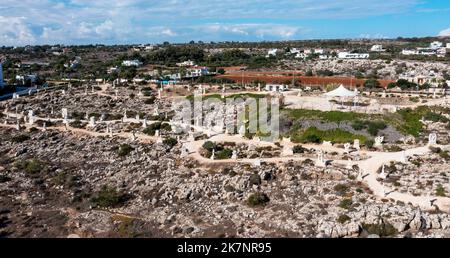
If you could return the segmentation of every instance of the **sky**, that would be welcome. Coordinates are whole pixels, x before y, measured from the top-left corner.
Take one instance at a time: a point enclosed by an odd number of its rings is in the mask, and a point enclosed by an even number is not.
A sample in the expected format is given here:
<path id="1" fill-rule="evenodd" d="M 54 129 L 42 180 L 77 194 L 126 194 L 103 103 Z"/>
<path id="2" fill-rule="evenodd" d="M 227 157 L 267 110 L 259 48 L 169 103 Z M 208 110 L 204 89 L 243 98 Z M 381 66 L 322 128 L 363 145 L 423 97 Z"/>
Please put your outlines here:
<path id="1" fill-rule="evenodd" d="M 32 0 L 1 0 L 0 9 L 0 46 L 13 46 L 55 44 L 77 45 L 84 44 L 140 44 L 169 42 L 176 43 L 195 41 L 261 41 L 351 38 L 386 38 L 436 36 L 450 36 L 450 0 L 256 0 Z"/>

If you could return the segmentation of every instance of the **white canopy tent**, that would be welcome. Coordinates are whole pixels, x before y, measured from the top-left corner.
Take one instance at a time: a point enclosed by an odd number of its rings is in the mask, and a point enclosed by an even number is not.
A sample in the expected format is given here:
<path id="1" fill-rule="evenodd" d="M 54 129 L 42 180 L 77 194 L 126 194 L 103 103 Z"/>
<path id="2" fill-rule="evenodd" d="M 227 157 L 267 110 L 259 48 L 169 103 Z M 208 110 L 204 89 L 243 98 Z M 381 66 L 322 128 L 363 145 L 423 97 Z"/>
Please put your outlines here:
<path id="1" fill-rule="evenodd" d="M 331 91 L 324 94 L 327 97 L 333 98 L 334 97 L 339 97 L 341 100 L 341 106 L 343 109 L 343 99 L 346 98 L 354 98 L 354 105 L 356 106 L 358 99 L 358 92 L 356 88 L 355 87 L 355 91 L 351 91 L 346 88 L 341 84 L 339 87 L 334 90 Z"/>
<path id="2" fill-rule="evenodd" d="M 339 87 L 332 91 L 326 93 L 324 94 L 328 97 L 355 97 L 358 95 L 357 91 L 351 91 L 347 89 L 341 84 Z"/>

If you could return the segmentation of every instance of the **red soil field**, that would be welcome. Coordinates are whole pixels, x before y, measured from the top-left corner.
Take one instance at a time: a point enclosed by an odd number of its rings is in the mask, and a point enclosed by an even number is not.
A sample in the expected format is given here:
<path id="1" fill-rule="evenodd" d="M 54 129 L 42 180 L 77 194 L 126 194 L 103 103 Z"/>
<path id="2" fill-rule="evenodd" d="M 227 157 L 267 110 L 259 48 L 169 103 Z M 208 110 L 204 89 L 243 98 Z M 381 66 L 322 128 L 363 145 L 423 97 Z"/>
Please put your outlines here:
<path id="1" fill-rule="evenodd" d="M 267 83 L 283 83 L 287 81 L 292 82 L 293 76 L 287 76 L 287 74 L 293 74 L 289 72 L 276 72 L 272 73 L 250 72 L 246 71 L 244 74 L 238 73 L 220 75 L 216 78 L 224 78 L 233 80 L 240 84 L 243 79 L 244 83 L 250 83 L 256 80 L 263 81 Z M 324 86 L 330 84 L 342 84 L 346 86 L 361 86 L 365 83 L 365 79 L 358 79 L 350 77 L 336 77 L 298 76 L 296 74 L 295 79 L 299 80 L 302 85 L 313 86 Z M 389 80 L 378 80 L 382 87 L 386 88 L 388 84 L 395 81 Z"/>

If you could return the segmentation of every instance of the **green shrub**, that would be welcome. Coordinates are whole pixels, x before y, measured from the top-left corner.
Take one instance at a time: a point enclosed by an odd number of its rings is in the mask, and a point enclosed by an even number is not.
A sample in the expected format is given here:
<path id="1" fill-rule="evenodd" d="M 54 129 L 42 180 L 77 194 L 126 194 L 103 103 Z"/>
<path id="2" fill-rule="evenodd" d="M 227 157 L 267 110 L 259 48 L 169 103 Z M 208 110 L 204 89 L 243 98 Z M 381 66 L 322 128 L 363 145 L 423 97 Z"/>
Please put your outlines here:
<path id="1" fill-rule="evenodd" d="M 296 131 L 292 134 L 292 138 L 294 142 L 307 143 L 319 143 L 322 141 L 330 141 L 338 143 L 352 142 L 355 139 L 359 139 L 362 141 L 366 139 L 366 137 L 361 135 L 355 135 L 347 131 L 340 129 L 336 129 L 324 131 L 320 130 L 315 127 L 311 127 L 303 131 L 302 130 Z"/>
<path id="2" fill-rule="evenodd" d="M 19 135 L 13 136 L 11 140 L 13 142 L 17 143 L 21 143 L 30 139 L 30 136 L 25 134 L 21 134 Z"/>
<path id="3" fill-rule="evenodd" d="M 203 148 L 209 152 L 213 152 L 211 151 L 216 148 L 216 144 L 210 141 L 206 141 L 202 146 Z"/>
<path id="4" fill-rule="evenodd" d="M 351 220 L 351 219 L 348 215 L 344 214 L 342 214 L 337 218 L 337 222 L 342 223 L 340 224 L 344 224 L 346 222 Z"/>
<path id="5" fill-rule="evenodd" d="M 444 197 L 446 196 L 446 192 L 445 188 L 441 185 L 438 185 L 436 189 L 436 195 L 439 196 Z"/>
<path id="6" fill-rule="evenodd" d="M 349 190 L 349 186 L 345 184 L 339 184 L 335 185 L 333 189 L 340 195 L 345 195 Z"/>
<path id="7" fill-rule="evenodd" d="M 441 151 L 439 154 L 440 157 L 444 159 L 449 159 L 449 155 L 448 151 Z"/>
<path id="8" fill-rule="evenodd" d="M 253 174 L 249 177 L 249 181 L 250 185 L 260 185 L 261 183 L 261 177 L 257 174 Z"/>
<path id="9" fill-rule="evenodd" d="M 228 159 L 232 157 L 232 152 L 234 152 L 230 149 L 226 148 L 222 150 L 217 152 L 216 154 L 216 158 L 220 160 L 221 159 Z"/>
<path id="10" fill-rule="evenodd" d="M 446 122 L 449 120 L 446 117 L 440 114 L 434 112 L 428 111 L 424 116 L 424 120 L 428 121 L 437 122 Z"/>
<path id="11" fill-rule="evenodd" d="M 118 151 L 118 155 L 124 157 L 122 156 L 126 156 L 134 150 L 134 148 L 127 144 L 123 144 L 119 146 Z"/>
<path id="12" fill-rule="evenodd" d="M 374 121 L 376 122 L 368 122 L 367 126 L 368 126 L 367 130 L 372 136 L 376 136 L 378 134 L 379 130 L 382 130 L 386 128 L 387 126 L 384 122 L 378 121 Z"/>
<path id="13" fill-rule="evenodd" d="M 35 159 L 31 159 L 29 160 L 22 160 L 15 163 L 15 166 L 19 169 L 24 171 L 28 174 L 34 175 L 39 173 L 43 170 L 44 166 L 39 160 Z"/>
<path id="14" fill-rule="evenodd" d="M 370 149 L 371 147 L 372 149 L 375 143 L 374 140 L 368 139 L 370 140 L 366 140 L 364 143 L 365 146 Z"/>
<path id="15" fill-rule="evenodd" d="M 346 209 L 350 209 L 352 204 L 353 204 L 353 203 L 352 199 L 342 199 L 339 204 L 338 206 L 341 208 Z"/>
<path id="16" fill-rule="evenodd" d="M 373 224 L 367 224 L 363 223 L 362 226 L 362 228 L 368 232 L 370 234 L 375 234 L 380 236 L 381 237 L 385 237 L 394 236 L 398 234 L 398 232 L 396 228 L 390 224 L 389 223 Z"/>
<path id="17" fill-rule="evenodd" d="M 0 174 L 0 183 L 4 183 L 9 181 L 12 179 L 6 175 Z"/>
<path id="18" fill-rule="evenodd" d="M 293 148 L 293 153 L 304 153 L 308 150 L 300 145 L 295 145 Z"/>
<path id="19" fill-rule="evenodd" d="M 91 202 L 96 206 L 104 208 L 113 208 L 119 206 L 124 200 L 124 195 L 120 193 L 114 188 L 113 187 L 104 185 L 99 192 L 97 192 L 95 196 L 92 198 Z"/>
<path id="20" fill-rule="evenodd" d="M 365 122 L 360 120 L 357 120 L 353 122 L 352 125 L 351 125 L 354 130 L 362 130 L 366 128 L 366 124 Z"/>
<path id="21" fill-rule="evenodd" d="M 258 206 L 263 205 L 270 201 L 269 197 L 264 193 L 259 192 L 250 195 L 247 201 L 248 205 L 253 206 Z"/>
<path id="22" fill-rule="evenodd" d="M 163 140 L 163 144 L 171 148 L 172 148 L 179 142 L 174 138 L 168 138 Z"/>

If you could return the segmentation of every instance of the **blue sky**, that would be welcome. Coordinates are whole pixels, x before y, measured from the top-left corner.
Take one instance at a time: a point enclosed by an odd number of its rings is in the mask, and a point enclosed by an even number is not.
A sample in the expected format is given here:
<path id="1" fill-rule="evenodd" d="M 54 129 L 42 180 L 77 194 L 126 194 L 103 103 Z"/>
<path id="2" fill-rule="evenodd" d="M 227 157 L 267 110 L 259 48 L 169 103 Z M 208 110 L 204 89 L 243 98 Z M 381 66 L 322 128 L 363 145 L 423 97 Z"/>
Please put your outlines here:
<path id="1" fill-rule="evenodd" d="M 165 41 L 173 42 L 206 41 L 246 41 L 342 38 L 381 38 L 435 36 L 450 36 L 450 1 L 445 0 L 259 0 L 118 0 L 1 0 L 0 11 L 0 45 L 55 44 L 89 44 L 93 43 L 114 44 L 159 43 Z"/>

